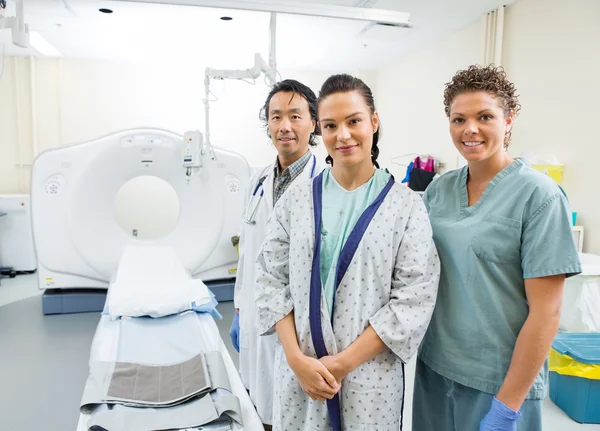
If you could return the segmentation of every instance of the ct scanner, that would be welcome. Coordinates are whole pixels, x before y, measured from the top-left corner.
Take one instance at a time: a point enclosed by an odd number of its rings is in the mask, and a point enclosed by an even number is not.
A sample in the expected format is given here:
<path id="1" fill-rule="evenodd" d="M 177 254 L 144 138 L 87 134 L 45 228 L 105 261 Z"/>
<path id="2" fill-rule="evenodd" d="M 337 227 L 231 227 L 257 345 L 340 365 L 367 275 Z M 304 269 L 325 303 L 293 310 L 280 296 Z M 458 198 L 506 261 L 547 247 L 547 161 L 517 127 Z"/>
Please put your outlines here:
<path id="1" fill-rule="evenodd" d="M 148 243 L 173 246 L 185 267 L 193 277 L 207 282 L 219 300 L 231 299 L 238 255 L 232 244 L 232 237 L 238 235 L 243 213 L 243 191 L 249 180 L 250 169 L 245 159 L 237 154 L 216 148 L 203 148 L 199 132 L 188 134 L 184 137 L 170 132 L 156 129 L 135 129 L 112 134 L 89 142 L 45 151 L 34 162 L 32 173 L 32 225 L 38 264 L 39 287 L 46 290 L 43 300 L 44 314 L 102 310 L 106 290 L 126 245 Z M 147 239 L 154 214 L 147 214 L 125 228 L 119 224 L 115 205 L 121 186 L 139 176 L 164 180 L 175 190 L 180 211 L 172 216 L 175 227 L 158 238 Z M 135 190 L 132 195 L 120 199 L 136 200 Z M 140 204 L 135 210 L 144 212 L 144 205 Z M 150 205 L 150 213 L 161 209 Z"/>
<path id="2" fill-rule="evenodd" d="M 249 181 L 250 169 L 243 157 L 220 149 L 203 147 L 200 132 L 190 132 L 182 136 L 158 129 L 135 129 L 112 134 L 86 143 L 45 151 L 34 162 L 32 176 L 32 222 L 40 286 L 46 290 L 43 302 L 44 314 L 103 310 L 107 287 L 113 287 L 123 264 L 121 258 L 131 248 L 163 246 L 173 250 L 189 276 L 203 280 L 218 297 L 218 289 L 231 284 L 237 263 L 237 254 L 231 239 L 238 234 L 243 218 L 243 192 Z M 154 428 L 159 423 L 190 423 L 189 429 L 223 430 L 261 430 L 262 425 L 213 319 L 210 314 L 188 311 L 159 318 L 131 318 L 113 319 L 105 313 L 101 316 L 90 351 L 90 373 L 83 394 L 77 431 L 108 429 L 114 431 Z M 215 355 L 219 357 L 219 384 L 215 383 L 213 369 L 209 366 L 211 386 L 206 394 L 179 405 L 140 409 L 129 404 L 114 403 L 98 392 L 107 377 L 97 373 L 98 367 L 112 370 L 111 378 L 116 378 L 118 367 L 123 364 L 154 369 L 170 368 L 177 362 L 183 365 L 194 355 Z M 150 179 L 150 185 L 170 184 L 176 194 L 159 197 L 143 187 L 131 188 L 123 195 L 123 187 L 140 178 Z M 157 231 L 153 216 L 162 211 L 168 222 Z M 163 206 L 175 205 L 177 211 L 165 212 Z M 89 403 L 89 392 L 96 393 L 93 403 Z M 139 385 L 153 386 L 153 378 Z M 122 208 L 124 203 L 134 203 L 133 208 Z M 172 287 L 172 282 L 166 282 L 165 289 Z M 166 428 L 188 429 L 182 426 Z"/>

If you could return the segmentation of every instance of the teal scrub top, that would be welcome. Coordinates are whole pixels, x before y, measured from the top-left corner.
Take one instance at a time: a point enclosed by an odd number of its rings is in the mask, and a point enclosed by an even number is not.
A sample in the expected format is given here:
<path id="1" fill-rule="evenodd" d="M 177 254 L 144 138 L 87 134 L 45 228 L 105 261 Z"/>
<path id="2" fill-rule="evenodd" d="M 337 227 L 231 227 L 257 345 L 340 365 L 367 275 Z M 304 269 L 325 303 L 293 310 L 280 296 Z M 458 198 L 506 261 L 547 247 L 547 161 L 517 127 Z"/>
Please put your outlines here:
<path id="1" fill-rule="evenodd" d="M 367 207 L 373 203 L 387 184 L 391 175 L 384 170 L 376 169 L 371 179 L 357 189 L 350 191 L 343 188 L 335 179 L 331 173 L 331 168 L 327 168 L 323 174 L 322 217 L 321 246 L 321 260 L 320 273 L 326 301 L 330 316 L 331 316 L 336 287 L 335 282 L 336 273 L 339 256 L 347 239 L 360 217 Z"/>
<path id="2" fill-rule="evenodd" d="M 418 354 L 422 361 L 437 373 L 460 384 L 493 394 L 498 392 L 508 371 L 517 338 L 528 316 L 529 311 L 524 284 L 525 279 L 564 274 L 571 276 L 581 272 L 579 257 L 572 234 L 571 215 L 565 192 L 553 180 L 532 168 L 524 159 L 516 159 L 491 180 L 479 201 L 468 207 L 467 179 L 468 167 L 449 172 L 431 183 L 424 195 L 441 264 L 441 275 L 436 306 L 432 320 Z M 542 399 L 545 395 L 547 361 L 528 395 L 527 399 Z"/>

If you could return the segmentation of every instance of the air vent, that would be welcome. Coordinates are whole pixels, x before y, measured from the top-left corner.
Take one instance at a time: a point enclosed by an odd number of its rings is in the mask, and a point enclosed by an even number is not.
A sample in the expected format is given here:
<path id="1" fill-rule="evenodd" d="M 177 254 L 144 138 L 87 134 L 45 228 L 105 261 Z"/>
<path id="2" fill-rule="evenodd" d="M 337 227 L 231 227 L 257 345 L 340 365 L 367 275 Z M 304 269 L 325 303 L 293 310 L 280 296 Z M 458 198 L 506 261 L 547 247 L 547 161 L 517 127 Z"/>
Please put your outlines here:
<path id="1" fill-rule="evenodd" d="M 395 25 L 386 23 L 369 23 L 356 35 L 362 40 L 384 41 L 387 42 L 400 39 L 410 34 L 410 29 L 403 27 L 399 27 Z"/>

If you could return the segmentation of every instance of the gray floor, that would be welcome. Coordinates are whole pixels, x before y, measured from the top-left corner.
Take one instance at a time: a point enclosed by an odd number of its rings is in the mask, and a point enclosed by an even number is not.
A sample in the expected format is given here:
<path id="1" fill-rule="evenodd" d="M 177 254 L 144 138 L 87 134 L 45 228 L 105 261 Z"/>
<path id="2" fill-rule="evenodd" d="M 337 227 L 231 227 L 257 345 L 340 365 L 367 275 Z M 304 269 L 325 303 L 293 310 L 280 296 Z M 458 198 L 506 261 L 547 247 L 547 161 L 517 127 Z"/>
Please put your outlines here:
<path id="1" fill-rule="evenodd" d="M 61 431 L 76 430 L 78 416 L 78 407 L 84 385 L 87 378 L 89 351 L 95 329 L 99 319 L 99 314 L 90 314 L 43 316 L 41 308 L 41 297 L 38 296 L 0 307 L 0 417 L 2 430 L 30 431 L 43 429 Z"/>
<path id="2" fill-rule="evenodd" d="M 0 431 L 75 431 L 78 418 L 78 407 L 87 376 L 89 352 L 94 332 L 100 316 L 96 313 L 49 316 L 43 316 L 41 309 L 41 297 L 36 288 L 36 277 L 28 275 L 11 279 L 3 279 L 0 288 Z M 573 421 L 549 400 L 545 400 L 544 431 L 600 431 L 600 425 L 581 425 Z M 220 303 L 219 310 L 225 319 L 217 322 L 223 338 L 228 346 L 233 359 L 237 364 L 238 356 L 230 345 L 228 333 L 233 311 L 233 303 Z M 414 362 L 407 366 L 407 394 L 404 430 L 410 430 L 411 397 L 414 368 Z"/>
<path id="3" fill-rule="evenodd" d="M 20 276 L 15 279 L 2 279 L 0 286 L 0 431 L 75 431 L 79 414 L 78 408 L 88 373 L 89 353 L 94 333 L 100 317 L 100 313 L 91 313 L 45 316 L 42 313 L 40 292 L 35 289 L 35 276 Z M 225 319 L 216 322 L 226 342 L 233 313 L 232 303 L 219 304 L 219 311 Z M 227 343 L 232 358 L 237 365 L 238 353 Z M 7 301 L 7 297 L 15 301 Z"/>

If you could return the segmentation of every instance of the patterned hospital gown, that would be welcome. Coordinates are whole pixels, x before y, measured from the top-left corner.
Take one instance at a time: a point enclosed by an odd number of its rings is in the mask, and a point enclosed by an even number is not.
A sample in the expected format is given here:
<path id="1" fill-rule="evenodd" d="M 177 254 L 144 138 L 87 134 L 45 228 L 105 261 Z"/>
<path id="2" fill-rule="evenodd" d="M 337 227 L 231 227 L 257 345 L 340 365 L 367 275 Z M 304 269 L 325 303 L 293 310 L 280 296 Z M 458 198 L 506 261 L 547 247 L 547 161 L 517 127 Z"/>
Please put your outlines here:
<path id="1" fill-rule="evenodd" d="M 321 297 L 322 332 L 327 350 L 331 356 L 347 348 L 370 324 L 389 349 L 352 371 L 343 381 L 340 396 L 343 430 L 398 431 L 401 421 L 404 390 L 404 366 L 416 352 L 428 326 L 435 304 L 440 271 L 439 259 L 433 242 L 430 224 L 423 202 L 417 194 L 398 184 L 394 184 L 371 221 L 336 292 L 333 324 L 332 328 L 325 299 Z M 268 223 L 266 237 L 257 262 L 257 304 L 259 315 L 259 333 L 268 335 L 275 331 L 274 325 L 293 310 L 299 346 L 303 354 L 317 358 L 310 333 L 309 308 L 311 268 L 315 241 L 312 189 L 312 180 L 292 186 L 277 204 Z M 302 389 L 286 361 L 282 346 L 278 343 L 275 360 L 275 383 L 273 429 L 277 431 L 331 430 L 326 403 L 312 400 Z"/>

